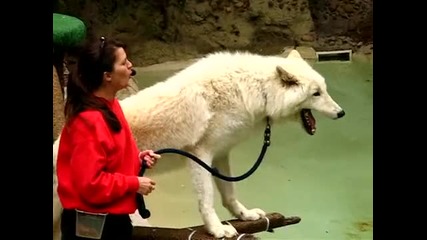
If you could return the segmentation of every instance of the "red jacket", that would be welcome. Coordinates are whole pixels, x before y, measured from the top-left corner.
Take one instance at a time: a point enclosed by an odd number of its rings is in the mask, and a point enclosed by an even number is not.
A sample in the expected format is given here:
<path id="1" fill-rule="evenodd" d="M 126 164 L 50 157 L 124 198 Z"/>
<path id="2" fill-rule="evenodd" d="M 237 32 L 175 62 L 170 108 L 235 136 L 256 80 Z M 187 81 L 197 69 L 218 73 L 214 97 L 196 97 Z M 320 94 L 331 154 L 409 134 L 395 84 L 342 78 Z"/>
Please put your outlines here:
<path id="1" fill-rule="evenodd" d="M 124 115 L 117 99 L 107 102 L 121 123 L 123 129 L 118 133 L 113 133 L 104 120 L 101 112 L 94 110 L 87 110 L 80 113 L 65 126 L 61 134 L 57 159 L 58 195 L 63 207 L 67 209 L 76 209 L 92 212 L 118 214 L 127 214 L 135 212 L 137 207 L 135 198 L 139 185 L 137 177 L 140 167 L 140 162 L 138 157 L 139 151 Z"/>

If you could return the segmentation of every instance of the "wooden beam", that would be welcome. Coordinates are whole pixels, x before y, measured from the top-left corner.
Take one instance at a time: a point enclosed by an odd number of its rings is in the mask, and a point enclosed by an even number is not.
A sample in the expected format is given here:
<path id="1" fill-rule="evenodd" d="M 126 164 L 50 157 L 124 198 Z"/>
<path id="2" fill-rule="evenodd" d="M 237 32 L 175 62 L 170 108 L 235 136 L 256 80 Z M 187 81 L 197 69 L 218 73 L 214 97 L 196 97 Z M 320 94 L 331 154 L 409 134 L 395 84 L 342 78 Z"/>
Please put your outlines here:
<path id="1" fill-rule="evenodd" d="M 222 222 L 226 225 L 228 223 L 235 227 L 239 235 L 232 238 L 223 238 L 229 240 L 252 240 L 259 239 L 252 234 L 266 231 L 273 232 L 273 229 L 299 223 L 302 220 L 298 217 L 285 217 L 279 213 L 268 213 L 265 218 L 253 221 L 244 221 L 236 219 Z M 147 227 L 135 226 L 133 233 L 133 240 L 213 240 L 217 239 L 205 231 L 204 225 L 202 225 L 184 228 L 173 228 L 151 227 Z"/>

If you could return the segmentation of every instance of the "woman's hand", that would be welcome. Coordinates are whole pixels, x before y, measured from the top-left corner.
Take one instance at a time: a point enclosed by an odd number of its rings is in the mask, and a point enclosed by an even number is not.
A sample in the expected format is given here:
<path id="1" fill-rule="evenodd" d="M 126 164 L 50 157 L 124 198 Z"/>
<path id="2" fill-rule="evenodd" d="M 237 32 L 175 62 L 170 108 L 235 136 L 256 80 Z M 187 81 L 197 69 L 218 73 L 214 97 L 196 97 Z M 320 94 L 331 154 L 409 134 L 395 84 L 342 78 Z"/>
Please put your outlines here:
<path id="1" fill-rule="evenodd" d="M 158 154 L 154 153 L 154 151 L 152 150 L 144 150 L 139 153 L 139 158 L 142 165 L 142 161 L 145 161 L 147 165 L 148 168 L 151 168 L 156 164 L 157 160 L 161 158 L 162 157 Z"/>
<path id="2" fill-rule="evenodd" d="M 138 177 L 139 184 L 139 188 L 137 192 L 142 195 L 147 195 L 152 192 L 155 188 L 156 183 L 154 181 L 147 177 Z"/>

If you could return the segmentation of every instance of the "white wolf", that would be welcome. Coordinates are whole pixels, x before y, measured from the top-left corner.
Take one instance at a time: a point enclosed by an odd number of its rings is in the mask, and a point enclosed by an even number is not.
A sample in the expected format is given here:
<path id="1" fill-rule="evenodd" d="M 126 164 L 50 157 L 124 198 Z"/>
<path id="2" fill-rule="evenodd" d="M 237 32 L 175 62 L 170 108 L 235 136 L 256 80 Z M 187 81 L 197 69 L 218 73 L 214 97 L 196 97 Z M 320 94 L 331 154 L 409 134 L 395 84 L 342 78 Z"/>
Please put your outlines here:
<path id="1" fill-rule="evenodd" d="M 315 134 L 315 122 L 311 110 L 317 111 L 332 119 L 337 119 L 344 116 L 344 111 L 328 94 L 325 79 L 302 58 L 296 50 L 292 50 L 286 58 L 278 56 L 264 56 L 241 52 L 219 52 L 210 54 L 167 79 L 143 90 L 121 101 L 122 108 L 136 138 L 140 149 L 178 148 L 191 153 L 201 159 L 207 164 L 216 168 L 224 175 L 231 176 L 230 163 L 230 150 L 237 144 L 242 141 L 252 132 L 265 127 L 267 116 L 273 124 L 287 120 L 299 120 L 309 135 Z M 231 237 L 237 233 L 233 226 L 222 224 L 214 208 L 214 191 L 211 173 L 190 159 L 190 168 L 194 187 L 197 194 L 200 214 L 206 228 L 209 233 L 218 238 Z M 265 216 L 265 212 L 258 208 L 248 209 L 237 199 L 233 183 L 214 178 L 221 196 L 223 206 L 229 210 L 232 215 L 243 220 L 256 220 Z M 58 140 L 54 145 L 54 156 L 56 149 Z"/>

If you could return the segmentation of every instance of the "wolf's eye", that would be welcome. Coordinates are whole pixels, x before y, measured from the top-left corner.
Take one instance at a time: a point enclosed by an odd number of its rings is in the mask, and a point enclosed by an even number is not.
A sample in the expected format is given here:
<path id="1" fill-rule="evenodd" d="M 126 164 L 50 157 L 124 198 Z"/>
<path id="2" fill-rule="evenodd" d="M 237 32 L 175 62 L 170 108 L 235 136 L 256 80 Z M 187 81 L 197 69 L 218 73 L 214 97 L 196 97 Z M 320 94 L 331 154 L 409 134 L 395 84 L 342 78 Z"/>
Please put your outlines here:
<path id="1" fill-rule="evenodd" d="M 320 92 L 316 92 L 312 95 L 315 96 L 320 96 Z"/>

